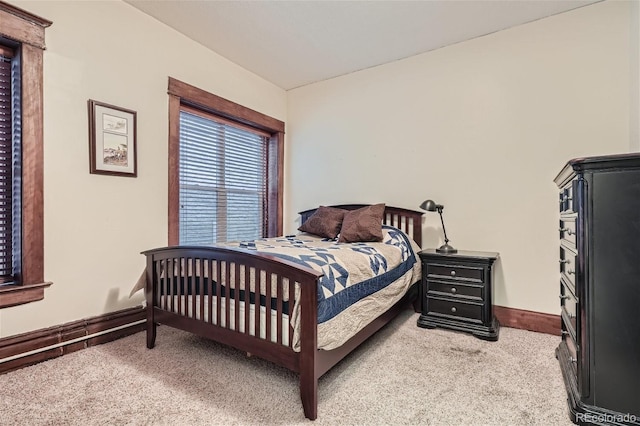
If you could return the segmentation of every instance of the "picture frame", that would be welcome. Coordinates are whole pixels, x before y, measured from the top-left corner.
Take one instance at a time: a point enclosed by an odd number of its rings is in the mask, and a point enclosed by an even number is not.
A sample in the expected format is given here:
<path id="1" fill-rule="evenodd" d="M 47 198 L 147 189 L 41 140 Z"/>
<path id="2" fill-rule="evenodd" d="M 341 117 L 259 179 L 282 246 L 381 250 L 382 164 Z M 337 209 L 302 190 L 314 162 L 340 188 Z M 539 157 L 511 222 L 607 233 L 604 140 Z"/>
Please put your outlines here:
<path id="1" fill-rule="evenodd" d="M 89 99 L 88 103 L 89 119 L 89 139 L 90 173 L 130 177 L 137 177 L 137 154 L 136 145 L 137 115 L 136 111 L 131 110 Z"/>

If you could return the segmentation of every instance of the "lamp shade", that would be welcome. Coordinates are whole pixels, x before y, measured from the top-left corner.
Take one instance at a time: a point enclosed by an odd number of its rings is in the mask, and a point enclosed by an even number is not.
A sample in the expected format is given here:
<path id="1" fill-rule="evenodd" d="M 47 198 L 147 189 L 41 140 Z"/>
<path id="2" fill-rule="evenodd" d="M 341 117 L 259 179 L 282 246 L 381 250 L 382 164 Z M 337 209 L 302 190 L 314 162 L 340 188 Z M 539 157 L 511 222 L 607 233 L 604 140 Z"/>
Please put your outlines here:
<path id="1" fill-rule="evenodd" d="M 428 211 L 436 211 L 437 209 L 437 205 L 434 201 L 429 199 L 429 200 L 424 201 L 420 206 L 421 209 Z"/>

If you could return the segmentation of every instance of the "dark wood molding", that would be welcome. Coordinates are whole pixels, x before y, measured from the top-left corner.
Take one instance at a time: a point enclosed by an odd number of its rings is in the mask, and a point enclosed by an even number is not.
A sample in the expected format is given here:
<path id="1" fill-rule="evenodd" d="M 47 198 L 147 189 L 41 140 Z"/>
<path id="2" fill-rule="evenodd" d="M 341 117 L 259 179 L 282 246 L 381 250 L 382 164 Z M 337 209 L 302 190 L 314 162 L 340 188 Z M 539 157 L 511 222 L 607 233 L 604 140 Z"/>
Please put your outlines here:
<path id="1" fill-rule="evenodd" d="M 499 321 L 501 326 L 545 333 L 555 335 L 561 335 L 561 316 L 557 315 L 500 306 L 494 306 L 494 314 Z"/>
<path id="2" fill-rule="evenodd" d="M 273 237 L 283 235 L 283 204 L 284 182 L 284 132 L 277 132 L 270 137 L 268 143 L 268 177 L 267 188 L 268 194 L 267 198 L 268 212 L 268 227 L 266 234 L 267 237 Z"/>
<path id="3" fill-rule="evenodd" d="M 243 123 L 270 133 L 284 132 L 285 124 L 281 121 L 223 98 L 173 78 L 169 77 L 168 93 L 179 97 L 183 103 L 205 110 L 237 122 Z"/>
<path id="4" fill-rule="evenodd" d="M 28 303 L 44 299 L 44 290 L 52 284 L 51 281 L 39 284 L 23 285 L 10 285 L 0 286 L 0 308 L 4 308 Z"/>
<path id="5" fill-rule="evenodd" d="M 173 95 L 169 95 L 169 114 L 168 121 L 169 125 L 168 156 L 168 246 L 179 245 L 179 212 L 180 208 L 179 195 L 179 154 L 180 116 L 180 97 Z"/>
<path id="6" fill-rule="evenodd" d="M 169 100 L 168 181 L 168 246 L 179 245 L 179 210 L 180 185 L 179 178 L 180 114 L 181 108 L 194 113 L 193 109 L 220 117 L 238 124 L 249 126 L 256 130 L 264 132 L 268 135 L 267 194 L 267 221 L 264 237 L 275 237 L 283 234 L 283 210 L 284 172 L 284 122 L 255 111 L 170 77 L 168 87 Z"/>
<path id="7" fill-rule="evenodd" d="M 23 123 L 22 132 L 22 148 L 23 154 L 22 177 L 23 192 L 22 197 L 22 221 L 23 225 L 22 234 L 22 285 L 44 283 L 44 236 L 43 205 L 44 201 L 43 192 L 43 141 L 44 137 L 43 128 L 43 61 L 42 50 L 23 44 L 22 55 L 23 64 L 22 81 L 22 119 Z"/>
<path id="8" fill-rule="evenodd" d="M 52 327 L 33 331 L 0 339 L 0 373 L 8 372 L 92 346 L 112 341 L 144 330 L 146 323 L 138 323 L 146 318 L 145 309 L 141 306 L 130 308 Z"/>
<path id="9" fill-rule="evenodd" d="M 9 4 L 0 0 L 0 21 L 2 24 L 0 27 L 0 34 L 19 42 L 25 44 L 41 49 L 45 49 L 45 38 L 44 36 L 45 28 L 50 26 L 53 22 L 37 16 L 15 6 Z"/>

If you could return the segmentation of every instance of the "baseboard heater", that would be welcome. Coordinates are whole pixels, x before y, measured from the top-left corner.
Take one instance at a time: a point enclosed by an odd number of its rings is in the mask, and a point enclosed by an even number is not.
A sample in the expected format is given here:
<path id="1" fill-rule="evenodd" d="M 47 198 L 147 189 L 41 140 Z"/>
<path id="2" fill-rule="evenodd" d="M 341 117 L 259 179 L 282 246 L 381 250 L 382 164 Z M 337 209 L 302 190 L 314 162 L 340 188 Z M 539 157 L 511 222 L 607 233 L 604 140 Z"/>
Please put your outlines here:
<path id="1" fill-rule="evenodd" d="M 141 306 L 110 313 L 61 325 L 0 339 L 0 374 L 93 346 L 109 342 L 141 331 L 145 329 L 146 319 L 145 309 Z"/>

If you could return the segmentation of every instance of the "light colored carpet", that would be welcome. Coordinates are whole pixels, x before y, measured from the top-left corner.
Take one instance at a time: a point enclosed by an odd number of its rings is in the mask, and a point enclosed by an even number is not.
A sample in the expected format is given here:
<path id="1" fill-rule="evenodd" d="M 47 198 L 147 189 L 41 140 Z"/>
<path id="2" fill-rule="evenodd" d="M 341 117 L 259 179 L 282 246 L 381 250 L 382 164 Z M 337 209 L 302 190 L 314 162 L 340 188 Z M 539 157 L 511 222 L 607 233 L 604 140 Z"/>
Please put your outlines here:
<path id="1" fill-rule="evenodd" d="M 141 333 L 0 376 L 0 425 L 208 425 L 257 424 L 281 425 L 312 424 L 304 417 L 299 397 L 298 377 L 285 369 L 207 340 L 161 325 L 154 350 L 145 349 L 145 334 Z M 418 314 L 406 311 L 319 380 L 318 425 L 571 425 L 559 365 L 553 353 L 560 337 L 502 327 L 499 342 L 485 342 L 469 335 L 443 330 L 428 330 L 415 326 Z"/>

